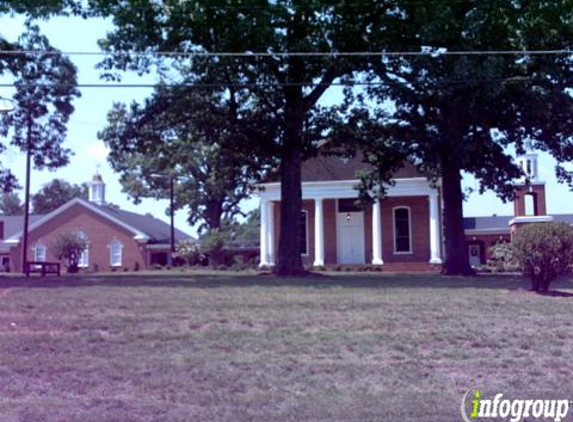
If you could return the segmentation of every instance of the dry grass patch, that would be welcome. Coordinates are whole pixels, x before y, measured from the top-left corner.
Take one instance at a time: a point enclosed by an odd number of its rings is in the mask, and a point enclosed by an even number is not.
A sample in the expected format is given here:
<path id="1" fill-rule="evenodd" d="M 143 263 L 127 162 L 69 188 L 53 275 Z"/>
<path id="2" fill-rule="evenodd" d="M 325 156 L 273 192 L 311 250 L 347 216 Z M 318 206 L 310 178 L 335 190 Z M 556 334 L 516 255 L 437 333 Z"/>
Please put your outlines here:
<path id="1" fill-rule="evenodd" d="M 570 385 L 573 313 L 572 298 L 541 297 L 518 289 L 528 282 L 510 278 L 447 279 L 433 275 L 341 275 L 309 280 L 280 280 L 254 276 L 174 275 L 87 279 L 27 283 L 11 280 L 0 285 L 0 421 L 8 421 L 300 421 L 458 421 L 459 402 L 466 389 L 477 386 L 502 392 L 551 391 L 573 398 L 573 389 Z M 570 282 L 555 285 L 564 291 L 573 288 Z M 2 295 L 3 288 L 13 289 Z"/>

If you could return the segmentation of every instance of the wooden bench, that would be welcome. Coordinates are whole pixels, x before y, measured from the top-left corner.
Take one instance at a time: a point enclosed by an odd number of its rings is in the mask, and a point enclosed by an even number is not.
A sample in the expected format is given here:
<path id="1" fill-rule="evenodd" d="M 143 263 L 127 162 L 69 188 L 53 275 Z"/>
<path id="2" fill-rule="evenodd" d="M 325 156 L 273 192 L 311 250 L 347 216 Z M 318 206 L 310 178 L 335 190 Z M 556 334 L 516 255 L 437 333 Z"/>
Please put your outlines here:
<path id="1" fill-rule="evenodd" d="M 43 278 L 48 274 L 55 274 L 60 277 L 61 273 L 61 268 L 59 262 L 42 262 L 32 261 L 26 263 L 25 273 L 27 277 L 32 273 L 40 273 Z"/>

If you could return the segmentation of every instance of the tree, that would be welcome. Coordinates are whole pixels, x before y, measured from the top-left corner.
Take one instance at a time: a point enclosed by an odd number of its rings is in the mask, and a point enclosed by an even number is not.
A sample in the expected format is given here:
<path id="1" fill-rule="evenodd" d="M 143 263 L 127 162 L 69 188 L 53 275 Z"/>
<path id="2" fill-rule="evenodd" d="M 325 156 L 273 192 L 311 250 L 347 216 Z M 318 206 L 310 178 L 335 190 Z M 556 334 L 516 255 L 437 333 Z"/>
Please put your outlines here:
<path id="1" fill-rule="evenodd" d="M 79 261 L 82 254 L 88 245 L 87 240 L 80 234 L 76 232 L 68 232 L 62 234 L 55 239 L 51 245 L 51 249 L 57 258 L 59 260 L 64 261 L 68 273 L 77 273 L 79 268 Z"/>
<path id="2" fill-rule="evenodd" d="M 80 95 L 77 89 L 77 72 L 73 63 L 50 45 L 46 37 L 40 34 L 38 26 L 27 23 L 27 30 L 19 39 L 17 44 L 19 48 L 30 53 L 19 55 L 10 64 L 15 79 L 14 86 L 16 91 L 13 97 L 15 108 L 12 112 L 0 115 L 0 136 L 11 136 L 11 144 L 26 152 L 26 170 L 23 253 L 22 266 L 26 263 L 29 204 L 30 171 L 32 159 L 36 168 L 56 168 L 67 164 L 71 151 L 63 146 L 67 131 L 66 125 L 74 109 L 71 101 Z"/>
<path id="3" fill-rule="evenodd" d="M 522 33 L 529 50 L 558 51 L 554 54 L 540 54 L 526 56 L 525 62 L 530 70 L 530 84 L 535 88 L 535 96 L 531 97 L 528 106 L 524 111 L 526 117 L 536 129 L 533 139 L 535 147 L 550 152 L 556 159 L 558 163 L 556 167 L 558 179 L 562 182 L 566 182 L 573 187 L 573 172 L 567 165 L 573 161 L 573 90 L 573 65 L 570 52 L 573 45 L 573 0 L 557 0 L 549 2 L 538 1 L 534 3 L 532 19 L 527 19 Z M 540 108 L 545 113 L 539 113 Z"/>
<path id="4" fill-rule="evenodd" d="M 0 213 L 7 216 L 14 215 L 22 215 L 24 211 L 24 206 L 22 203 L 20 198 L 17 193 L 13 192 L 11 193 L 6 193 L 2 194 L 0 201 Z"/>
<path id="5" fill-rule="evenodd" d="M 260 239 L 260 208 L 256 208 L 249 212 L 244 222 L 235 224 L 233 228 L 233 241 L 244 246 L 258 244 Z"/>
<path id="6" fill-rule="evenodd" d="M 278 261 L 275 272 L 280 275 L 304 274 L 301 256 L 299 217 L 302 204 L 301 163 L 305 152 L 316 146 L 309 121 L 322 110 L 317 104 L 331 84 L 359 69 L 365 61 L 359 56 L 344 58 L 329 54 L 305 57 L 291 53 L 346 52 L 388 48 L 389 41 L 403 38 L 402 28 L 398 24 L 404 17 L 396 9 L 396 1 L 329 2 L 316 0 L 301 2 L 281 0 L 274 2 L 257 0 L 217 2 L 208 1 L 180 2 L 149 2 L 106 0 L 92 5 L 95 12 L 112 16 L 115 28 L 100 45 L 111 54 L 102 64 L 103 69 L 135 70 L 142 73 L 151 71 L 156 64 L 166 75 L 175 61 L 189 64 L 188 74 L 196 78 L 207 73 L 227 77 L 227 85 L 239 89 L 252 107 L 265 107 L 269 110 L 268 118 L 276 122 L 279 133 L 277 137 L 268 139 L 268 153 L 275 153 L 280 162 L 281 191 L 282 197 Z M 152 55 L 156 51 L 206 52 L 220 55 L 207 57 L 211 64 L 207 67 L 202 57 L 168 56 Z M 246 53 L 246 57 L 228 56 L 225 52 Z M 249 51 L 267 54 L 249 56 Z M 117 74 L 108 72 L 107 77 L 118 78 Z M 127 54 L 133 50 L 140 54 Z"/>
<path id="7" fill-rule="evenodd" d="M 88 199 L 88 187 L 86 183 L 80 185 L 72 184 L 62 179 L 55 179 L 46 184 L 35 194 L 31 198 L 33 212 L 37 214 L 46 214 L 58 208 L 74 198 L 79 198 Z"/>
<path id="8" fill-rule="evenodd" d="M 262 144 L 258 142 L 265 130 L 254 130 L 256 117 L 248 107 L 241 106 L 236 96 L 231 91 L 227 97 L 224 91 L 217 93 L 211 90 L 176 88 L 158 88 L 153 96 L 141 106 L 134 102 L 129 109 L 123 104 L 116 104 L 108 116 L 109 126 L 98 135 L 110 148 L 109 162 L 115 170 L 121 174 L 120 180 L 125 191 L 138 202 L 143 197 L 170 198 L 170 186 L 173 181 L 175 204 L 176 208 L 188 207 L 190 224 L 200 223 L 199 232 L 219 229 L 222 219 L 231 219 L 240 212 L 239 203 L 250 195 L 253 183 L 259 181 L 269 167 L 268 161 L 254 147 L 250 152 L 243 146 L 247 143 Z M 249 121 L 249 128 L 245 128 L 245 121 Z"/>
<path id="9" fill-rule="evenodd" d="M 0 0 L 0 16 L 5 15 L 18 14 L 27 18 L 27 34 L 24 34 L 17 42 L 12 42 L 7 39 L 0 32 L 0 50 L 7 51 L 26 50 L 26 41 L 33 42 L 32 38 L 36 38 L 37 43 L 34 47 L 48 46 L 47 38 L 40 39 L 37 27 L 32 25 L 33 19 L 44 19 L 54 15 L 74 13 L 80 14 L 82 11 L 82 5 L 73 0 L 52 0 L 40 2 L 30 2 L 26 0 L 9 0 L 11 1 Z M 20 77 L 23 70 L 23 66 L 28 66 L 33 59 L 31 55 L 11 54 L 0 54 L 0 75 L 10 73 L 16 78 Z M 9 169 L 3 168 L 0 164 L 0 188 L 7 192 L 12 190 L 17 187 L 17 181 Z M 4 123 L 0 122 L 0 137 L 5 137 L 8 129 Z M 6 146 L 0 143 L 0 153 L 5 150 Z M 75 77 L 69 81 L 74 84 Z"/>
<path id="10" fill-rule="evenodd" d="M 405 2 L 401 6 L 411 25 L 420 27 L 420 43 L 430 55 L 412 55 L 392 56 L 373 63 L 368 91 L 370 99 L 378 102 L 378 109 L 371 113 L 366 104 L 363 111 L 378 123 L 376 133 L 365 157 L 374 167 L 392 145 L 403 154 L 411 157 L 431 179 L 441 178 L 444 213 L 445 254 L 444 273 L 454 275 L 472 275 L 465 243 L 462 206 L 464 194 L 461 187 L 462 171 L 472 174 L 480 181 L 480 192 L 491 188 L 503 199 L 512 199 L 514 180 L 523 175 L 504 148 L 513 143 L 520 151 L 525 141 L 538 135 L 539 121 L 546 119 L 556 101 L 540 102 L 533 70 L 528 64 L 529 55 L 471 54 L 446 55 L 447 52 L 501 50 L 513 51 L 526 49 L 529 45 L 523 31 L 537 18 L 540 5 L 546 2 L 509 2 L 505 3 L 436 1 L 424 4 Z M 363 189 L 371 188 L 371 177 L 364 180 Z M 373 176 L 376 181 L 385 181 L 387 172 L 380 177 Z M 363 132 L 363 118 L 358 129 Z M 394 110 L 388 111 L 388 101 Z"/>
<path id="11" fill-rule="evenodd" d="M 565 223 L 542 223 L 527 225 L 518 229 L 512 241 L 514 253 L 524 274 L 532 280 L 532 290 L 539 293 L 547 293 L 551 282 L 564 275 L 569 273 L 573 264 L 573 228 Z"/>

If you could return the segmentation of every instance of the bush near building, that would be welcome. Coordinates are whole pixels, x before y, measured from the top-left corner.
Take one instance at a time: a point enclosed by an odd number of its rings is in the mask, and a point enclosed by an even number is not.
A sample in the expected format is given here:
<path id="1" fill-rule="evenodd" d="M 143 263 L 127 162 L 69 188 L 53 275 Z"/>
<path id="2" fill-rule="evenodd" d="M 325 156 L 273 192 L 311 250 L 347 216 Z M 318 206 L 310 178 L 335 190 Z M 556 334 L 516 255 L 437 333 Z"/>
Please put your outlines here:
<path id="1" fill-rule="evenodd" d="M 544 223 L 542 224 L 529 224 L 518 229 L 512 241 L 515 257 L 519 263 L 524 275 L 528 276 L 532 282 L 532 290 L 541 293 L 547 293 L 551 282 L 570 271 L 573 260 L 573 228 L 565 223 Z"/>
<path id="2" fill-rule="evenodd" d="M 83 251 L 88 247 L 87 240 L 78 233 L 73 232 L 69 232 L 61 235 L 55 239 L 52 245 L 52 249 L 59 260 L 63 261 L 67 268 L 67 273 L 77 273 L 79 269 L 79 261 Z"/>

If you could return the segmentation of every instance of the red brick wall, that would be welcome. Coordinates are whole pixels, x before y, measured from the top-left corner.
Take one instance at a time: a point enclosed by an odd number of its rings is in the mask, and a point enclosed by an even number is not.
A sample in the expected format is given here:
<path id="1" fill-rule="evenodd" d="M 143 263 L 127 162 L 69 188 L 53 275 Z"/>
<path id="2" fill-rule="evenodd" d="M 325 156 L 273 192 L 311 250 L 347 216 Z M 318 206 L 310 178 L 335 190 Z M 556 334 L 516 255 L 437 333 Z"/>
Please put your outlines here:
<path id="1" fill-rule="evenodd" d="M 372 253 L 373 247 L 372 249 L 373 244 L 372 235 L 373 237 L 372 213 L 373 209 L 372 205 L 367 205 L 364 210 L 364 237 L 365 245 L 364 249 L 365 253 L 365 264 L 372 264 Z"/>
<path id="2" fill-rule="evenodd" d="M 90 243 L 89 250 L 89 270 L 93 270 L 96 263 L 99 271 L 110 271 L 110 251 L 109 246 L 116 237 L 123 244 L 122 257 L 122 267 L 117 268 L 118 272 L 126 268 L 133 271 L 136 261 L 141 269 L 146 268 L 147 261 L 146 256 L 146 248 L 144 244 L 139 244 L 133 239 L 134 235 L 130 232 L 82 206 L 77 204 L 63 212 L 47 223 L 30 232 L 28 243 L 28 260 L 33 260 L 34 256 L 33 251 L 34 247 L 39 241 L 47 247 L 47 261 L 57 261 L 51 249 L 54 240 L 63 233 L 80 230 L 86 234 Z M 21 271 L 21 245 L 11 249 L 11 263 L 13 271 Z"/>
<path id="3" fill-rule="evenodd" d="M 517 188 L 517 192 L 516 197 L 514 201 L 514 216 L 526 216 L 525 201 L 525 195 L 530 192 L 536 195 L 537 207 L 537 215 L 543 216 L 547 215 L 546 206 L 545 186 L 541 184 L 529 186 L 521 186 Z"/>
<path id="4" fill-rule="evenodd" d="M 391 263 L 396 262 L 429 262 L 430 258 L 430 241 L 429 218 L 429 200 L 427 196 L 422 196 L 418 197 L 392 197 L 383 199 L 381 204 L 382 210 L 383 261 Z M 394 248 L 393 208 L 402 206 L 410 207 L 411 234 L 412 240 L 412 254 L 395 254 Z"/>
<path id="5" fill-rule="evenodd" d="M 510 242 L 511 240 L 511 236 L 508 232 L 507 234 L 498 234 L 476 235 L 465 235 L 467 245 L 472 244 L 479 244 L 481 247 L 481 251 L 482 263 L 485 264 L 490 257 L 489 250 L 490 247 L 501 241 Z"/>
<path id="6" fill-rule="evenodd" d="M 324 237 L 325 247 L 325 264 L 336 264 L 337 260 L 337 244 L 336 221 L 336 199 L 326 199 L 323 204 L 324 218 L 324 225 L 325 233 Z"/>

